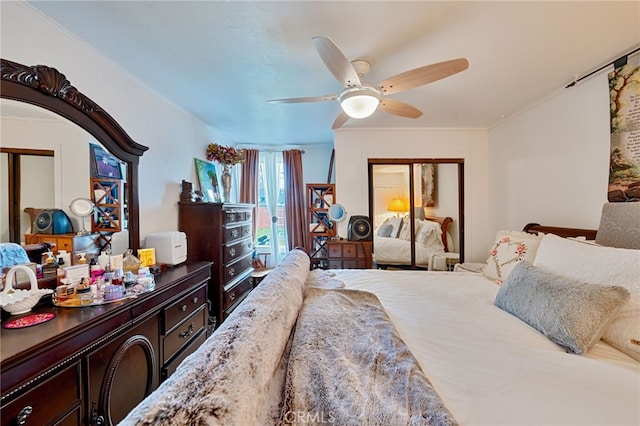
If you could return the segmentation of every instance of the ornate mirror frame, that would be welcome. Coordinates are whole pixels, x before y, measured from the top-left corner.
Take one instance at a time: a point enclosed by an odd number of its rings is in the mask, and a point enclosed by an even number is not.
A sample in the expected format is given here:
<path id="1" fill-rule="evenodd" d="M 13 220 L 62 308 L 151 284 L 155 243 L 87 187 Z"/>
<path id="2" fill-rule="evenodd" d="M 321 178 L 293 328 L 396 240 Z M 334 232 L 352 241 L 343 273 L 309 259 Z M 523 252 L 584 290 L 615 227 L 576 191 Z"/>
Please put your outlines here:
<path id="1" fill-rule="evenodd" d="M 126 163 L 128 188 L 127 192 L 129 247 L 136 251 L 140 246 L 139 217 L 138 184 L 138 173 L 139 159 L 148 148 L 133 141 L 116 121 L 98 105 L 71 85 L 64 75 L 55 69 L 44 65 L 27 66 L 4 59 L 0 59 L 1 78 L 0 83 L 0 97 L 31 104 L 47 109 L 73 122 L 88 132 L 116 157 Z"/>

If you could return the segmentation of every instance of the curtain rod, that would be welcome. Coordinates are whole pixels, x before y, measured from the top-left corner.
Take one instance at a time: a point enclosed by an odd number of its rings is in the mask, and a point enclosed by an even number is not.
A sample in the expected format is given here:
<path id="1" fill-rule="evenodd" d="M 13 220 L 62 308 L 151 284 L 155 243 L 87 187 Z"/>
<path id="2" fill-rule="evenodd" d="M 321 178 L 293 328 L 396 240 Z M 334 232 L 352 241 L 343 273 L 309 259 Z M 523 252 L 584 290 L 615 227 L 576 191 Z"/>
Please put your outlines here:
<path id="1" fill-rule="evenodd" d="M 264 149 L 253 147 L 244 147 L 240 146 L 241 149 L 254 149 L 261 152 L 283 152 L 289 150 L 295 149 L 300 151 L 302 154 L 306 154 L 304 149 L 293 148 L 285 149 Z"/>
<path id="2" fill-rule="evenodd" d="M 610 62 L 587 74 L 579 78 L 574 80 L 572 83 L 568 84 L 565 88 L 569 88 L 575 86 L 579 82 L 599 72 L 612 65 L 614 65 L 614 68 L 618 68 L 627 64 L 628 57 L 636 52 L 640 51 L 640 46 L 631 51 Z"/>

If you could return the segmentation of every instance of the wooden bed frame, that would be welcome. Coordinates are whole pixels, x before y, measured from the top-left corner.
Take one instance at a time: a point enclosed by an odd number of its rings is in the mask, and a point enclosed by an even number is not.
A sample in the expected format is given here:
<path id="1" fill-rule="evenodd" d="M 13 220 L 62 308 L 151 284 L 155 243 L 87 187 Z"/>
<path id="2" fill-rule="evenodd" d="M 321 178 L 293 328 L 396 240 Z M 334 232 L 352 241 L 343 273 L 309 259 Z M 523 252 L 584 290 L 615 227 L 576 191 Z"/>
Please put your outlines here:
<path id="1" fill-rule="evenodd" d="M 439 223 L 441 227 L 442 231 L 442 240 L 444 247 L 445 252 L 449 252 L 447 234 L 448 236 L 448 230 L 449 226 L 454 220 L 450 217 L 430 217 L 428 216 L 424 219 L 431 221 Z"/>
<path id="2" fill-rule="evenodd" d="M 588 240 L 595 240 L 596 236 L 597 230 L 573 228 L 556 227 L 550 226 L 545 226 L 535 223 L 528 223 L 523 229 L 523 231 L 534 234 L 538 234 L 539 232 L 546 233 L 551 233 L 565 238 L 570 237 L 584 237 Z"/>

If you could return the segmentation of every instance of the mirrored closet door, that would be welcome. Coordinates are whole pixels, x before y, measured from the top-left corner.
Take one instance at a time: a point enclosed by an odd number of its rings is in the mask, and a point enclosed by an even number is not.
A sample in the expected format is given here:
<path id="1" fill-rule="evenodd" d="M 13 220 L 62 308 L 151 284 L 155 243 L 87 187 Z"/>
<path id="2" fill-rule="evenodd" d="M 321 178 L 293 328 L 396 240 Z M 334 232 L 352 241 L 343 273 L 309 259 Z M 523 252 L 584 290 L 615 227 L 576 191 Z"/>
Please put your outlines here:
<path id="1" fill-rule="evenodd" d="M 374 241 L 373 248 L 375 263 L 382 268 L 449 270 L 456 263 L 464 261 L 464 220 L 463 215 L 464 183 L 464 163 L 462 159 L 369 159 L 369 213 L 374 231 Z"/>

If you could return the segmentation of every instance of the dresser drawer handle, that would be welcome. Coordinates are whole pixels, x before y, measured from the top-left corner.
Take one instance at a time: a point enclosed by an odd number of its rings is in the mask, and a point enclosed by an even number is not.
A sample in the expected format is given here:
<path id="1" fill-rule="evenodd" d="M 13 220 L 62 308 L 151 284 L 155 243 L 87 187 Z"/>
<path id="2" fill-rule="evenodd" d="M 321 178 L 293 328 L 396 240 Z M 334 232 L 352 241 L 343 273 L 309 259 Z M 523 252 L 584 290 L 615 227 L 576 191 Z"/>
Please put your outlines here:
<path id="1" fill-rule="evenodd" d="M 194 305 L 195 304 L 198 302 L 199 298 L 197 297 L 198 296 L 194 297 L 192 301 Z"/>
<path id="2" fill-rule="evenodd" d="M 17 416 L 16 421 L 17 425 L 21 425 L 19 426 L 25 425 L 28 418 L 31 413 L 32 413 L 33 409 L 31 406 L 25 406 L 19 413 Z"/>
<path id="3" fill-rule="evenodd" d="M 231 235 L 234 239 L 235 238 L 239 236 L 239 232 L 238 232 L 237 228 L 233 229 L 232 228 Z"/>
<path id="4" fill-rule="evenodd" d="M 192 334 L 194 330 L 194 323 L 191 323 L 186 331 L 179 333 L 179 337 L 182 338 L 187 338 L 192 335 Z"/>
<path id="5" fill-rule="evenodd" d="M 181 306 L 180 309 L 182 312 L 186 312 L 187 308 L 187 305 L 185 304 Z"/>
<path id="6" fill-rule="evenodd" d="M 232 257 L 234 257 L 236 253 L 235 247 L 231 247 L 230 249 L 229 247 L 229 255 Z"/>
<path id="7" fill-rule="evenodd" d="M 228 270 L 229 276 L 233 277 L 235 274 L 235 269 L 234 267 L 230 267 Z"/>
<path id="8" fill-rule="evenodd" d="M 230 301 L 233 301 L 235 298 L 236 297 L 235 292 L 231 292 L 233 293 L 229 293 L 229 297 Z"/>

